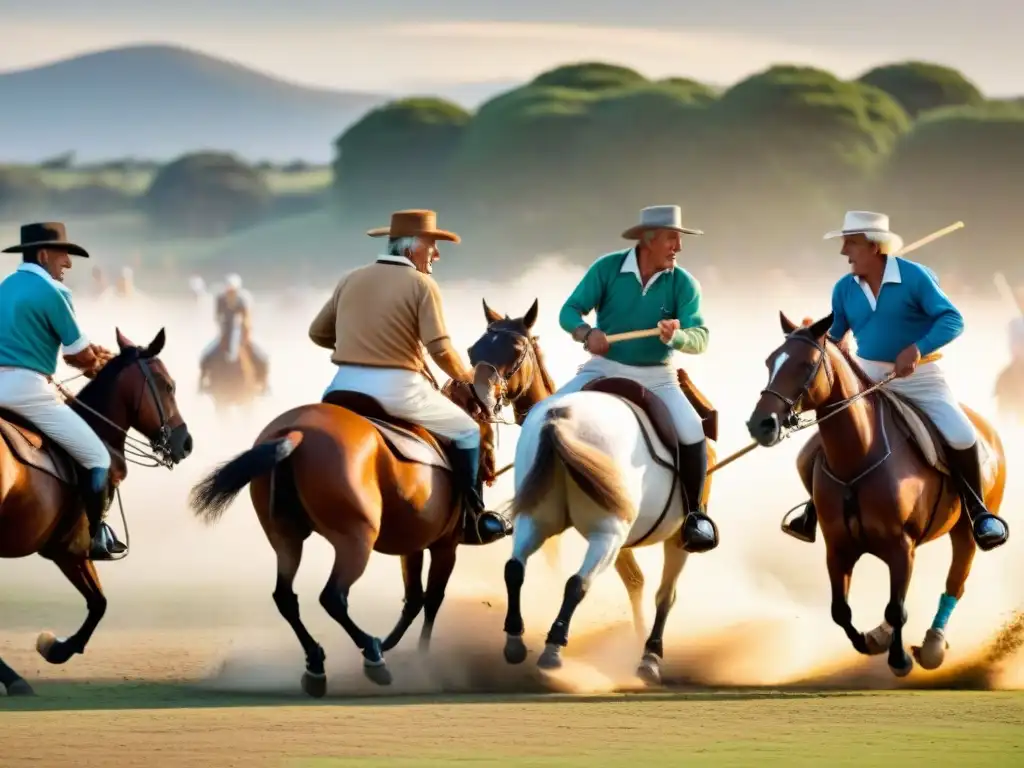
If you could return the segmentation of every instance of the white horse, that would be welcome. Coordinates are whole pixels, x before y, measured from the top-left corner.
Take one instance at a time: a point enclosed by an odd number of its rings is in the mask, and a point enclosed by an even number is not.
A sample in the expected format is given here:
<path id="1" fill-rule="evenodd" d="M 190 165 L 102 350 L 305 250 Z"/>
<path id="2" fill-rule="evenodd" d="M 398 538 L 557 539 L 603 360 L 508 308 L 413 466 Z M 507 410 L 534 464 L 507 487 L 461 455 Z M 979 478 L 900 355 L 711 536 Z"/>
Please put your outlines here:
<path id="1" fill-rule="evenodd" d="M 642 600 L 644 579 L 632 551 L 633 547 L 664 544 L 663 576 L 656 597 L 656 614 L 637 673 L 648 683 L 660 683 L 664 625 L 676 598 L 676 584 L 689 555 L 681 546 L 681 528 L 686 510 L 674 467 L 674 441 L 671 450 L 659 436 L 659 430 L 643 409 L 615 395 L 591 389 L 552 397 L 553 383 L 545 368 L 531 328 L 537 316 L 537 302 L 522 319 L 509 319 L 483 305 L 489 329 L 470 350 L 470 361 L 476 372 L 474 387 L 483 404 L 492 409 L 503 400 L 514 405 L 521 430 L 515 451 L 513 514 L 515 518 L 512 558 L 506 563 L 504 576 L 508 595 L 504 656 L 510 664 L 522 663 L 527 656 L 520 602 L 527 560 L 548 541 L 572 526 L 589 542 L 581 568 L 567 581 L 561 609 L 547 636 L 546 647 L 537 664 L 547 670 L 561 666 L 561 649 L 567 645 L 570 619 L 595 578 L 614 563 L 629 595 L 635 628 L 642 641 L 645 635 Z M 708 439 L 708 465 L 715 463 L 714 443 Z M 711 489 L 710 474 L 703 490 L 706 505 Z"/>

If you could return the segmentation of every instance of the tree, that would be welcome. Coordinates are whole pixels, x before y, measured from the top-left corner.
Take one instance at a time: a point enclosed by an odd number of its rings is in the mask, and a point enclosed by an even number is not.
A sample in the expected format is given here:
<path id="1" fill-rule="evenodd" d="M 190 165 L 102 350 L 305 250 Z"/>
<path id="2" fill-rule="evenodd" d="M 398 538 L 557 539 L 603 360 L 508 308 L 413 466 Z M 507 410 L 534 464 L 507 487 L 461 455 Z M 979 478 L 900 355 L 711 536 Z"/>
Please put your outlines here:
<path id="1" fill-rule="evenodd" d="M 334 185 L 343 207 L 360 215 L 368 213 L 384 215 L 388 209 L 440 207 L 446 195 L 446 177 L 451 159 L 470 120 L 470 114 L 456 104 L 436 98 L 412 98 L 392 102 L 372 111 L 343 133 L 335 142 Z"/>
<path id="2" fill-rule="evenodd" d="M 976 85 L 955 69 L 932 63 L 917 61 L 910 61 L 876 67 L 860 77 L 857 81 L 874 86 L 888 93 L 901 105 L 911 118 L 916 118 L 923 112 L 933 109 L 950 106 L 976 106 L 984 103 L 984 97 Z"/>
<path id="3" fill-rule="evenodd" d="M 0 167 L 0 218 L 18 219 L 26 217 L 42 219 L 41 209 L 49 204 L 51 196 L 49 190 L 36 169 L 16 167 Z"/>
<path id="4" fill-rule="evenodd" d="M 261 174 L 231 154 L 215 152 L 202 152 L 182 156 L 161 168 L 151 183 L 142 200 L 142 207 L 157 228 L 165 231 L 192 236 L 216 236 L 252 225 L 261 219 L 271 203 L 271 193 L 266 181 Z"/>
<path id="5" fill-rule="evenodd" d="M 564 88 L 588 91 L 598 91 L 616 88 L 636 86 L 647 82 L 643 75 L 630 68 L 599 62 L 584 62 L 561 66 L 538 75 L 529 85 L 537 87 L 547 87 Z"/>

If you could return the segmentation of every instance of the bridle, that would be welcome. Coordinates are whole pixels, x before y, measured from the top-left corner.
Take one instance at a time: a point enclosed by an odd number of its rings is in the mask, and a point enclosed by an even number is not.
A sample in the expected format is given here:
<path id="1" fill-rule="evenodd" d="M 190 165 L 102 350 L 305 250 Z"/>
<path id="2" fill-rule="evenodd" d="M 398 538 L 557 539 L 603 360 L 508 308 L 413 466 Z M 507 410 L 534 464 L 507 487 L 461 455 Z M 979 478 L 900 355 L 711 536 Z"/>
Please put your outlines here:
<path id="1" fill-rule="evenodd" d="M 504 335 L 523 339 L 527 342 L 506 374 L 502 374 L 498 367 L 489 361 L 483 360 L 473 363 L 471 347 L 469 356 L 471 365 L 488 367 L 494 372 L 494 376 L 498 381 L 498 389 L 496 401 L 491 414 L 496 417 L 503 407 L 512 404 L 528 390 L 532 384 L 537 368 L 535 344 L 535 337 L 507 328 L 497 327 L 492 323 L 487 328 L 485 335 Z M 530 356 L 534 358 L 534 368 L 530 373 L 529 378 L 519 387 L 518 391 L 514 396 L 510 395 L 509 382 L 520 370 Z M 479 400 L 474 387 L 474 396 Z M 484 407 L 482 401 L 480 405 Z"/>

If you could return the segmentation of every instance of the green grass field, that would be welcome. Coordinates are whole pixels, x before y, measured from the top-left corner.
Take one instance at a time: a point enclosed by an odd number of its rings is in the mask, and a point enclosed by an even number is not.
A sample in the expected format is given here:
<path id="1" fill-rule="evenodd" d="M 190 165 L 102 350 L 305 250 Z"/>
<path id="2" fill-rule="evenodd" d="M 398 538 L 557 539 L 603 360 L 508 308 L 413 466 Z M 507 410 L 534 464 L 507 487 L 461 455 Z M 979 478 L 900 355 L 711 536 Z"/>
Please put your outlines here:
<path id="1" fill-rule="evenodd" d="M 824 694 L 745 692 L 662 693 L 637 695 L 392 698 L 324 700 L 213 693 L 185 684 L 43 683 L 32 700 L 1 700 L 6 765 L 84 765 L 110 754 L 115 744 L 118 766 L 232 765 L 309 767 L 400 765 L 616 766 L 620 765 L 799 766 L 1007 766 L 1024 762 L 1024 693 L 935 692 Z"/>

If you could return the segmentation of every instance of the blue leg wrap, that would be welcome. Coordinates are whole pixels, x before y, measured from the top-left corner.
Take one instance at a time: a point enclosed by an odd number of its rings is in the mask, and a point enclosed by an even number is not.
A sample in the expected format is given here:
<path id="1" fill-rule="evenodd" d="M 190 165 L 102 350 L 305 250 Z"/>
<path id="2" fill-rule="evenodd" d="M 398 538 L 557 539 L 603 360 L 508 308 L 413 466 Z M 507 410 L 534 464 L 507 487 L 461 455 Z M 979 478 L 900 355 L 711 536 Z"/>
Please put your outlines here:
<path id="1" fill-rule="evenodd" d="M 940 598 L 939 606 L 932 624 L 932 629 L 940 631 L 944 630 L 953 611 L 959 599 L 944 593 Z"/>

